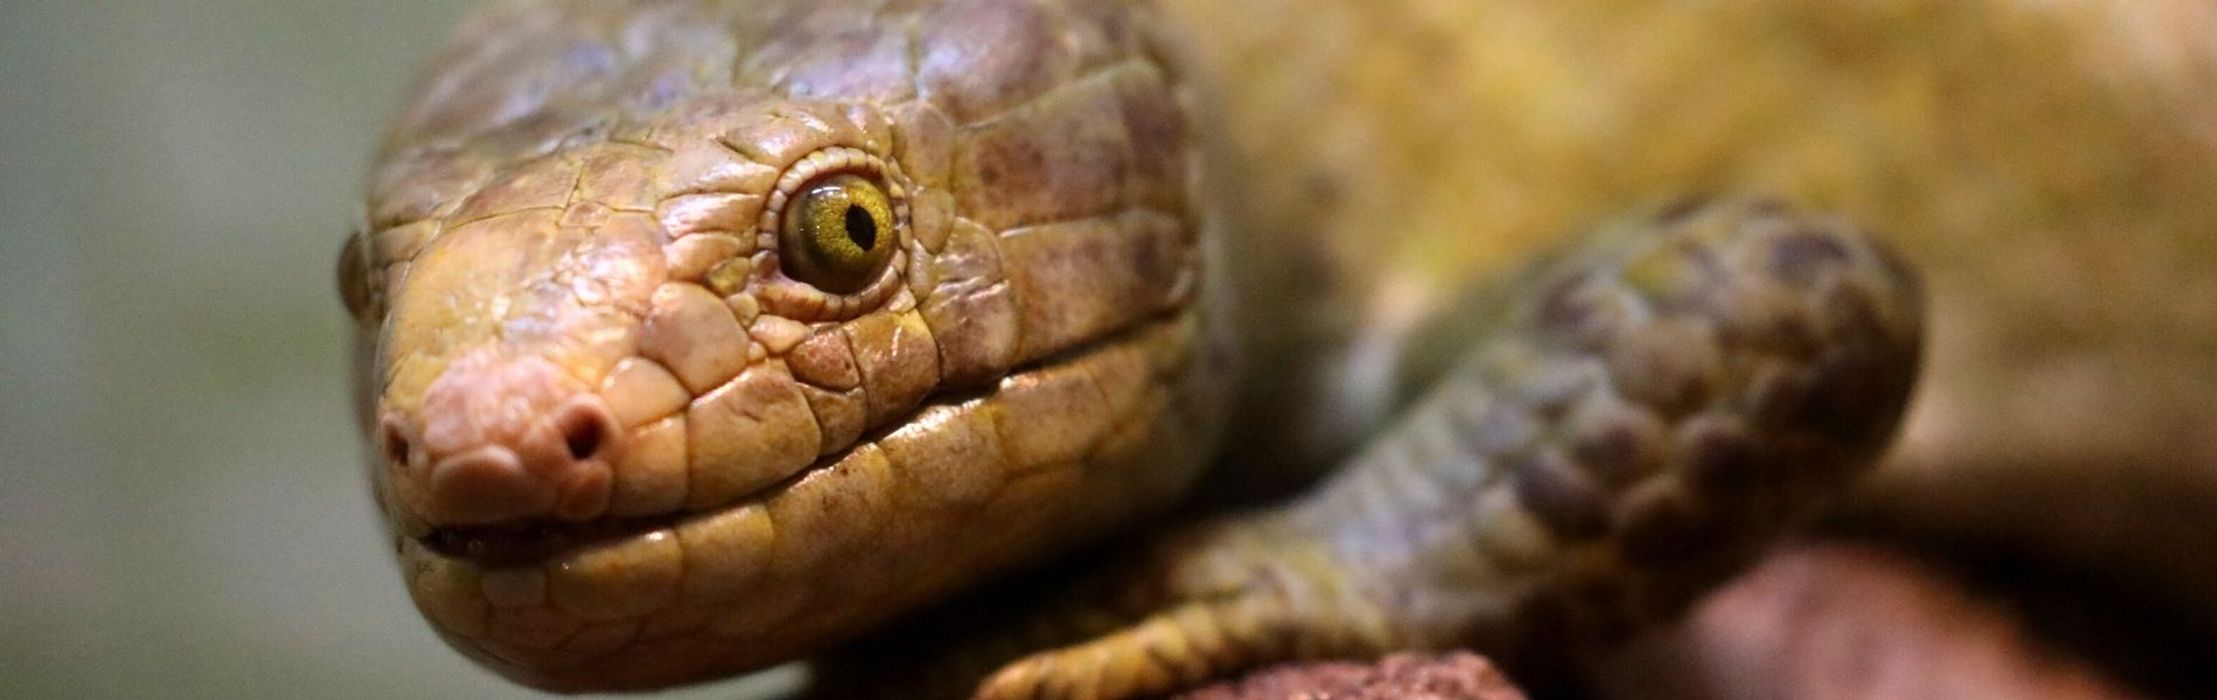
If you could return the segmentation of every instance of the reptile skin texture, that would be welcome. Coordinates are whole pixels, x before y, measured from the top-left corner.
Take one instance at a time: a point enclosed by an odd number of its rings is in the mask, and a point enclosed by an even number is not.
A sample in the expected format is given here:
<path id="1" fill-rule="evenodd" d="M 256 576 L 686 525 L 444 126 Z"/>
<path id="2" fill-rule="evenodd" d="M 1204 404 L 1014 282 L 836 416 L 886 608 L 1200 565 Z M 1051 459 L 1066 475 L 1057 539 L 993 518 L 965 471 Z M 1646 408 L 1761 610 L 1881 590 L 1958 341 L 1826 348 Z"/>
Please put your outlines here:
<path id="1" fill-rule="evenodd" d="M 2121 257 L 2196 260 L 2205 240 L 2153 236 L 2197 219 L 2190 202 L 2131 215 L 2131 196 L 2072 203 L 2057 179 L 2075 153 L 2155 154 L 2135 133 L 2179 134 L 2161 110 L 2121 101 L 2113 124 L 2005 120 L 2067 102 L 2032 91 L 1942 90 L 1955 73 L 2109 35 L 2062 33 L 2075 16 L 1981 15 L 2007 0 L 1904 9 L 1902 18 L 1839 9 L 1838 43 L 1916 22 L 1936 35 L 1993 24 L 2011 32 L 1965 59 L 1856 63 L 1825 99 L 1804 99 L 1792 71 L 1836 68 L 1754 28 L 1792 26 L 1803 10 L 1403 0 L 1368 8 L 1306 0 L 556 0 L 495 4 L 463 25 L 392 122 L 371 177 L 364 218 L 340 258 L 340 288 L 359 331 L 356 376 L 373 482 L 405 582 L 424 617 L 452 646 L 516 682 L 556 691 L 651 690 L 815 658 L 824 696 L 1122 697 L 1157 695 L 1272 662 L 1470 647 L 1524 676 L 1562 668 L 1667 620 L 1874 469 L 1907 430 L 1897 463 L 1921 467 L 2070 447 L 2131 454 L 2193 419 L 2174 385 L 2217 369 L 2182 359 L 2193 344 L 2136 343 L 2119 383 L 2150 388 L 2117 419 L 2142 433 L 2044 426 L 2040 406 L 2106 406 L 2077 394 L 1997 400 L 2045 375 L 2012 353 L 2068 358 L 2086 333 L 2163 333 L 2217 311 L 2186 300 L 2163 325 L 2124 323 L 2153 288 Z M 791 232 L 822 186 L 861 181 L 886 209 L 846 212 L 857 244 L 892 246 L 865 275 L 820 285 Z M 979 616 L 918 611 L 1057 560 L 1078 573 Z M 1580 53 L 1637 25 L 1712 28 L 1719 42 Z M 2089 320 L 2055 321 L 2055 288 L 2109 283 Z M 2093 263 L 2047 280 L 2006 271 L 2082 252 Z M 1673 73 L 1617 70 L 1611 61 L 1733 76 L 1731 92 Z M 1978 149 L 2028 139 L 2054 144 L 2048 160 Z M 2076 231 L 2091 220 L 2147 246 L 2102 245 Z M 2167 156 L 2187 174 L 2217 161 L 2188 148 Z M 1919 55 L 1913 41 L 1840 57 Z M 1954 147 L 1977 167 L 1920 161 Z M 1107 551 L 1092 568 L 1061 555 Z"/>

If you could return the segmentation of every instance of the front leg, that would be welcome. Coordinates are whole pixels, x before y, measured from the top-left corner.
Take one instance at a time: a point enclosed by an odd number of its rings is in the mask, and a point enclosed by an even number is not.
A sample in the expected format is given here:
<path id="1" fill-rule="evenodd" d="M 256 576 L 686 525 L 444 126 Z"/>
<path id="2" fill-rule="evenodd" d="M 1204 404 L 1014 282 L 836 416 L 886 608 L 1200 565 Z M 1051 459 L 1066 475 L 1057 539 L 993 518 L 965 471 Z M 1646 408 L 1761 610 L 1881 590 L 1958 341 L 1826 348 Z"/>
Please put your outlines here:
<path id="1" fill-rule="evenodd" d="M 1109 575 L 1118 594 L 1088 600 L 1144 601 L 1144 610 L 1084 641 L 1019 658 L 985 680 L 981 698 L 1126 697 L 1160 693 L 1257 665 L 1300 659 L 1367 657 L 1398 649 L 1468 647 L 1493 655 L 1519 673 L 1544 675 L 1672 614 L 1749 562 L 1785 530 L 1871 465 L 1894 435 L 1919 363 L 1923 294 L 1914 275 L 1875 243 L 1834 221 L 1803 216 L 1766 202 L 1723 201 L 1608 230 L 1542 269 L 1451 374 L 1315 493 L 1282 509 L 1210 523 L 1169 540 L 1138 565 Z"/>

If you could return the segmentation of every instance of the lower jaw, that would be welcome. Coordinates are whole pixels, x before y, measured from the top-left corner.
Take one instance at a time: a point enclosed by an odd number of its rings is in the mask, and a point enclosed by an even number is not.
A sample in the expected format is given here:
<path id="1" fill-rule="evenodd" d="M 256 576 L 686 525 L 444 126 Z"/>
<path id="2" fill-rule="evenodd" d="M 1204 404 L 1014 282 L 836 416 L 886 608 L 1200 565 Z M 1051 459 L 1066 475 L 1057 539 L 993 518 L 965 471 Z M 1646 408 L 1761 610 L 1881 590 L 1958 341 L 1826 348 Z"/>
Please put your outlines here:
<path id="1" fill-rule="evenodd" d="M 977 393 L 936 395 L 905 417 L 779 482 L 712 509 L 594 522 L 410 530 L 399 543 L 401 566 L 418 608 L 447 641 L 496 671 L 526 685 L 569 692 L 652 689 L 724 675 L 802 657 L 1024 561 L 1104 535 L 1117 523 L 1171 502 L 1207 460 L 1206 445 L 1219 415 L 1166 410 L 1202 392 L 1184 348 L 1194 348 L 1194 316 L 1181 313 L 1152 317 L 1091 347 L 1026 365 L 1008 375 L 1019 380 L 1066 365 L 1108 362 L 1146 371 L 1100 374 L 1147 387 L 1101 424 L 1103 450 L 1086 450 L 1086 462 L 999 476 L 1010 487 L 984 492 L 909 472 L 903 480 L 885 462 L 853 459 L 859 450 L 885 447 L 894 432 L 935 420 L 930 413 L 946 413 L 968 422 L 993 420 L 994 405 L 1021 400 L 1024 384 L 1004 381 Z M 783 504 L 799 517 L 776 522 L 817 536 L 789 540 L 760 525 Z M 826 498 L 836 489 L 867 489 L 875 498 Z M 1133 429 L 1125 418 L 1146 417 L 1146 427 Z M 904 507 L 911 515 L 890 519 L 885 514 Z"/>

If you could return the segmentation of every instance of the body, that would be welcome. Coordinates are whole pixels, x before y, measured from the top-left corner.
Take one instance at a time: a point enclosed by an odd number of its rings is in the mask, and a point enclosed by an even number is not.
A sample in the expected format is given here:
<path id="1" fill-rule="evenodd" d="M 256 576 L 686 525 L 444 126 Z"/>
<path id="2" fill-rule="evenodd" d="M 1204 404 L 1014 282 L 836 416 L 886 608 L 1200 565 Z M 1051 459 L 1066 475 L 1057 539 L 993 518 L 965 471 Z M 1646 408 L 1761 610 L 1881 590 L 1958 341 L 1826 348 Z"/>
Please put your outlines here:
<path id="1" fill-rule="evenodd" d="M 352 276 L 386 496 L 419 605 L 463 646 L 517 677 L 560 688 L 656 685 L 798 657 L 986 577 L 1163 512 L 1214 463 L 1213 487 L 1235 499 L 1290 489 L 1336 467 L 1375 475 L 1424 460 L 1390 456 L 1444 429 L 1400 428 L 1509 397 L 1528 376 L 1487 367 L 1485 347 L 1563 348 L 1538 319 L 1539 290 L 1509 288 L 1524 260 L 1572 245 L 1576 230 L 1706 190 L 1761 190 L 1874 225 L 1932 277 L 1934 342 L 1902 465 L 2014 464 L 2051 454 L 2141 455 L 2201 424 L 2185 399 L 2213 373 L 2201 334 L 2213 309 L 2161 301 L 2203 284 L 2211 140 L 2187 116 L 2209 69 L 2186 48 L 2121 62 L 2122 46 L 2183 46 L 2184 39 L 2089 8 L 1985 4 L 1852 10 L 1679 6 L 1647 16 L 1597 4 L 1402 3 L 1357 9 L 1326 3 L 1163 3 L 1156 14 L 1109 3 L 917 5 L 580 4 L 509 8 L 468 28 L 391 135 Z M 1564 540 L 1577 521 L 1508 465 L 1521 446 L 1420 468 L 1513 496 L 1509 512 L 1468 505 L 1447 521 L 1518 511 L 1555 529 L 1519 541 L 1550 563 L 1521 590 L 1447 577 L 1433 609 L 1380 612 L 1364 593 L 1345 606 L 1220 594 L 1271 577 L 1363 590 L 1366 569 L 1439 571 L 1420 547 L 1390 566 L 1317 553 L 1316 543 L 1405 501 L 1355 493 L 1376 477 L 1339 477 L 1288 510 L 1201 527 L 1107 584 L 1150 594 L 1073 636 L 1109 665 L 1049 680 L 1116 684 L 1118 664 L 1198 615 L 1295 630 L 1299 648 L 1188 647 L 1197 670 L 1410 645 L 1539 649 L 1524 603 L 1563 610 L 1557 591 L 1582 581 L 1640 581 L 1624 563 Z M 803 303 L 795 327 L 746 317 L 742 307 L 785 304 L 763 274 L 717 288 L 721 260 L 781 248 L 777 225 L 757 225 L 781 186 L 749 191 L 742 161 L 774 175 L 833 145 L 881 156 L 877 179 L 908 206 L 901 290 L 855 302 L 851 318 Z M 778 387 L 807 372 L 801 349 L 826 332 L 846 341 L 853 382 L 800 382 L 848 392 L 852 429 L 827 430 L 828 399 L 792 387 L 815 416 L 814 467 L 762 468 L 761 431 L 708 470 L 694 429 L 681 476 L 626 466 L 668 421 L 627 418 L 624 357 L 651 354 L 689 391 L 687 417 L 722 386 Z M 1836 441 L 1846 467 L 1750 498 L 1774 511 L 1720 542 L 1720 561 L 1626 587 L 1672 602 L 1723 575 L 1875 455 L 1900 405 L 1879 390 Z M 1026 500 L 1001 491 L 951 518 L 904 507 L 903 494 L 962 495 L 961 478 L 906 484 L 898 467 L 932 463 L 954 477 L 987 416 L 1048 416 L 997 439 L 1034 437 L 1063 464 Z M 1912 286 L 1846 233 L 1847 273 L 1889 322 L 1827 339 L 1875 385 L 1905 387 L 1919 316 Z M 657 350 L 652 318 L 699 307 L 664 289 L 673 280 L 720 293 L 763 356 L 739 361 Z M 548 417 L 462 419 L 477 438 L 434 450 L 426 404 L 518 395 L 519 357 L 542 359 L 586 388 L 547 392 Z M 1109 222 L 1088 247 L 1049 246 L 1027 267 L 965 268 L 961 245 L 1073 218 Z M 1732 201 L 1632 225 L 1676 241 L 1691 220 L 1732 229 L 1799 216 Z M 1052 415 L 1056 372 L 1127 385 L 1139 398 L 1080 416 Z M 1062 302 L 995 345 L 971 334 L 997 296 Z M 719 560 L 697 567 L 663 547 L 582 547 L 664 530 L 681 543 L 722 536 Z M 485 439 L 524 457 L 511 469 L 442 467 Z M 1038 691 L 1050 654 L 1003 670 L 999 692 Z M 901 372 L 903 331 L 932 338 L 932 372 Z M 698 142 L 718 139 L 739 155 L 670 176 Z M 1605 248 L 1559 262 L 1620 271 L 1639 255 Z M 1117 138 L 1085 140 L 1099 116 L 1085 100 L 1118 105 Z M 1440 605 L 1483 608 L 1440 630 L 1418 623 Z M 575 258 L 588 238 L 649 251 Z M 777 538 L 746 509 L 768 522 L 811 522 L 808 536 Z M 598 387 L 606 405 L 562 412 L 564 397 Z M 1019 168 L 1022 187 L 977 180 L 996 165 Z M 748 114 L 817 125 L 783 137 Z M 829 563 L 856 556 L 883 571 L 833 574 Z M 595 303 L 561 271 L 604 278 Z M 1113 284 L 1035 272 L 1066 275 L 1137 269 Z M 732 84 L 747 99 L 693 113 Z M 724 384 L 754 375 L 768 359 L 785 379 Z M 947 133 L 919 132 L 918 103 Z M 1081 177 L 1111 159 L 1117 182 Z M 854 473 L 883 490 L 829 485 Z M 1369 624 L 1322 612 L 1371 611 Z M 1477 562 L 1519 548 L 1481 546 Z M 1608 499 L 1636 499 L 1638 479 Z"/>
<path id="2" fill-rule="evenodd" d="M 1574 232 L 1633 207 L 1706 191 L 1770 191 L 1809 208 L 1846 213 L 1870 227 L 1926 271 L 1934 301 L 1931 360 L 1897 463 L 1924 466 L 2098 460 L 2151 464 L 2214 454 L 2201 389 L 2217 381 L 2217 288 L 2209 266 L 2217 258 L 2216 135 L 2205 117 L 2217 95 L 2217 57 L 2201 41 L 2217 18 L 2194 2 L 2127 7 L 2077 2 L 1871 3 L 1849 7 L 1701 2 L 1658 7 L 1610 2 L 1404 2 L 1350 6 L 1295 1 L 1164 4 L 1194 34 L 1193 51 L 1223 82 L 1230 135 L 1252 172 L 1252 216 L 1267 231 L 1309 231 L 1323 243 L 1299 268 L 1313 271 L 1269 295 L 1312 294 L 1336 314 L 1296 314 L 1330 339 L 1418 338 L 1437 310 L 1453 308 L 1466 280 L 1500 276 Z M 1253 17 L 1297 18 L 1298 32 Z M 1301 322 L 1254 318 L 1264 328 L 1300 327 Z"/>

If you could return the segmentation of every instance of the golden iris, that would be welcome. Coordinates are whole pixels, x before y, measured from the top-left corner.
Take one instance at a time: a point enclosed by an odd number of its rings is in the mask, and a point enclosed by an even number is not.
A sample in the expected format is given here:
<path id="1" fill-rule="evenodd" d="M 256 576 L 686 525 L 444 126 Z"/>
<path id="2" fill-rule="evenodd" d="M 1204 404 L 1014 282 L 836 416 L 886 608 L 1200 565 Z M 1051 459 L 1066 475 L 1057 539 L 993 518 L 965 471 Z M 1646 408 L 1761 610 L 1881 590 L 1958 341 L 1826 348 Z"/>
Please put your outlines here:
<path id="1" fill-rule="evenodd" d="M 782 213 L 781 252 L 786 275 L 832 294 L 851 294 L 868 288 L 888 263 L 897 244 L 891 200 L 879 185 L 859 175 L 841 174 L 826 178 L 806 186 Z"/>

